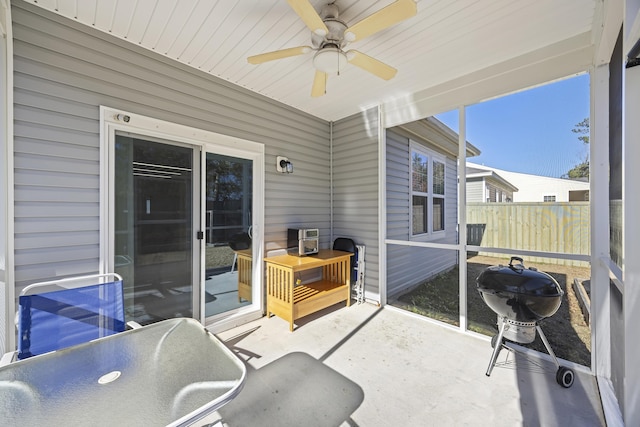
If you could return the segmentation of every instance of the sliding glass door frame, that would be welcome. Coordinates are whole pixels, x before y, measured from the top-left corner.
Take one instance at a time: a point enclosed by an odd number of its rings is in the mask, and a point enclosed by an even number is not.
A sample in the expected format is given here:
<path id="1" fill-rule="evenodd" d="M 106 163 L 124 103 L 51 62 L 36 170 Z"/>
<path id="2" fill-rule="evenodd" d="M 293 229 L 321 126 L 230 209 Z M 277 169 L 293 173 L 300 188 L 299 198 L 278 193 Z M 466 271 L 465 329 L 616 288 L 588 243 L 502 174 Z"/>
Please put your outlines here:
<path id="1" fill-rule="evenodd" d="M 264 151 L 259 151 L 216 143 L 209 143 L 204 146 L 201 156 L 200 170 L 202 171 L 200 185 L 202 189 L 201 216 L 200 230 L 206 231 L 206 173 L 207 169 L 206 164 L 207 153 L 249 160 L 252 162 L 253 175 L 252 184 L 252 212 L 251 217 L 252 243 L 251 247 L 252 255 L 252 298 L 251 304 L 205 318 L 205 300 L 204 296 L 205 272 L 206 238 L 200 239 L 201 269 L 200 267 L 202 294 L 200 312 L 202 316 L 201 323 L 211 326 L 214 330 L 222 330 L 257 318 L 262 316 L 264 303 L 263 280 L 263 247 L 264 195 Z"/>
<path id="2" fill-rule="evenodd" d="M 152 118 L 108 107 L 100 106 L 101 144 L 100 159 L 101 171 L 99 183 L 100 189 L 100 273 L 113 272 L 115 268 L 115 219 L 114 215 L 115 195 L 114 169 L 115 165 L 115 138 L 116 132 L 128 133 L 159 140 L 170 141 L 194 148 L 194 159 L 198 160 L 199 177 L 194 174 L 193 196 L 195 215 L 194 249 L 200 250 L 194 252 L 193 272 L 194 278 L 194 310 L 193 317 L 215 332 L 259 318 L 263 315 L 263 302 L 264 212 L 265 150 L 263 144 Z M 252 274 L 253 292 L 251 304 L 207 319 L 204 311 L 205 297 L 205 238 L 199 239 L 204 233 L 206 229 L 205 177 L 207 152 L 251 160 L 253 164 L 252 251 Z"/>

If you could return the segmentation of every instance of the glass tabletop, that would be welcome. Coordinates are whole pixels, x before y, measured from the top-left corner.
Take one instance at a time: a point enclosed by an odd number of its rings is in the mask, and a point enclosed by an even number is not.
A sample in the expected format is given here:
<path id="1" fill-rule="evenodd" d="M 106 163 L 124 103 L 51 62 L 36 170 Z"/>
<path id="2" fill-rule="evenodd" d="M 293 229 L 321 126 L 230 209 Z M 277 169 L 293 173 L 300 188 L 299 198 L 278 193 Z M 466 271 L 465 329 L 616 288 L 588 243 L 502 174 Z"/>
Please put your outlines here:
<path id="1" fill-rule="evenodd" d="M 228 348 L 194 319 L 181 318 L 167 320 L 69 348 L 19 361 L 0 368 L 0 417 L 5 425 L 86 425 L 95 426 L 188 425 L 214 411 L 240 393 L 246 374 L 246 367 Z"/>

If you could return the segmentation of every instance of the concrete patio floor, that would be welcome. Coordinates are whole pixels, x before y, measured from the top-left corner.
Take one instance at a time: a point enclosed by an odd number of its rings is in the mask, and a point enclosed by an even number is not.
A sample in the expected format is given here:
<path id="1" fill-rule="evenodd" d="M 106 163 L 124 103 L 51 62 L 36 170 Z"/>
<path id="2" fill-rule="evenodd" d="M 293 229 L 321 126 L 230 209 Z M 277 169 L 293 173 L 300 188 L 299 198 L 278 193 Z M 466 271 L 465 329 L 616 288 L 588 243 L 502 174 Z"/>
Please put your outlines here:
<path id="1" fill-rule="evenodd" d="M 575 384 L 569 389 L 564 389 L 555 382 L 555 366 L 546 360 L 503 350 L 490 377 L 485 374 L 492 350 L 488 338 L 467 335 L 394 308 L 380 308 L 366 303 L 347 308 L 337 305 L 297 322 L 298 328 L 291 334 L 286 322 L 276 317 L 261 319 L 217 335 L 244 360 L 248 369 L 247 380 L 241 394 L 207 422 L 215 422 L 220 415 L 226 427 L 266 426 L 579 426 L 584 427 L 605 425 L 595 378 L 584 369 L 576 371 Z"/>

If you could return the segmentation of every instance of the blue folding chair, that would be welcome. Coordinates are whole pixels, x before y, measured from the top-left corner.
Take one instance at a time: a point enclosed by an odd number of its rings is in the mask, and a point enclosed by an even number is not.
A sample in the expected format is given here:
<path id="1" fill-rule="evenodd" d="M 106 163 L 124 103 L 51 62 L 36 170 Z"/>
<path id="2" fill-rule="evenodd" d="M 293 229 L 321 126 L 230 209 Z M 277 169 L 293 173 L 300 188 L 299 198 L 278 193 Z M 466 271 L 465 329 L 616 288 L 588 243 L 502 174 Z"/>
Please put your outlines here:
<path id="1" fill-rule="evenodd" d="M 61 349 L 118 333 L 126 330 L 122 276 L 112 273 L 107 274 L 75 277 L 33 284 L 26 287 L 19 296 L 19 309 L 17 317 L 18 335 L 17 359 L 21 360 L 33 356 Z"/>

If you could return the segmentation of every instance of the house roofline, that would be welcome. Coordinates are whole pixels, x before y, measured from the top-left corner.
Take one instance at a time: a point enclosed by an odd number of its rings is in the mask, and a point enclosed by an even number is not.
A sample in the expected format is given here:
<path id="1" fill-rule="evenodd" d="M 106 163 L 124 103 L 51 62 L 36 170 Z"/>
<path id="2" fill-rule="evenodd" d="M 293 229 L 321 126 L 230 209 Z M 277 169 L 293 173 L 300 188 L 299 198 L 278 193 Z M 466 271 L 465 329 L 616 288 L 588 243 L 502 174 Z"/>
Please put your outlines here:
<path id="1" fill-rule="evenodd" d="M 499 175 L 492 171 L 488 170 L 483 172 L 470 173 L 472 174 L 467 173 L 466 176 L 467 179 L 472 178 L 489 178 L 494 180 L 501 184 L 511 191 L 516 192 L 520 190 L 508 181 Z"/>

